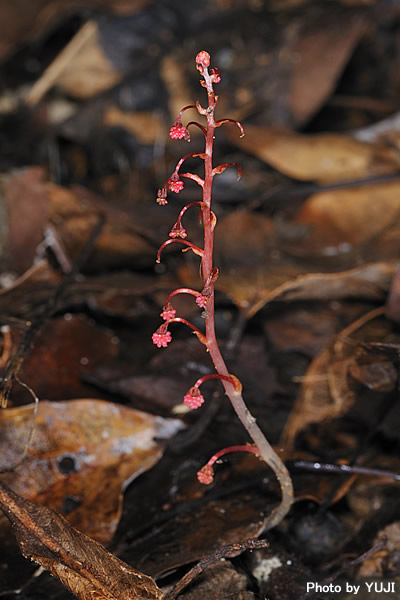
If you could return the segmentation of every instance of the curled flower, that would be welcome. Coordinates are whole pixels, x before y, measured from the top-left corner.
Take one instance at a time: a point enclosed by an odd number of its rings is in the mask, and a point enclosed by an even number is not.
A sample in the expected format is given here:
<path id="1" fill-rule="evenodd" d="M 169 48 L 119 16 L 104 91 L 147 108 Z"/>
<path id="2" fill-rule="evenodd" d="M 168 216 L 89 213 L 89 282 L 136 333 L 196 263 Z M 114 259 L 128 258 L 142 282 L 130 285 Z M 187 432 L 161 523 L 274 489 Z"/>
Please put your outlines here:
<path id="1" fill-rule="evenodd" d="M 172 139 L 185 139 L 186 141 L 190 141 L 190 135 L 188 130 L 186 127 L 182 125 L 182 123 L 178 117 L 171 129 L 170 128 L 169 134 Z"/>
<path id="2" fill-rule="evenodd" d="M 202 294 L 201 293 L 198 297 L 197 295 L 196 301 L 197 305 L 201 308 L 204 308 L 208 300 L 208 297 Z"/>
<path id="3" fill-rule="evenodd" d="M 177 172 L 176 172 L 169 178 L 168 183 L 169 189 L 173 192 L 178 193 L 183 189 L 184 185 L 183 181 L 179 179 L 179 176 Z"/>
<path id="4" fill-rule="evenodd" d="M 159 315 L 166 321 L 175 318 L 176 314 L 176 311 L 169 302 L 163 307 L 163 312 Z"/>
<path id="5" fill-rule="evenodd" d="M 205 485 L 210 485 L 213 481 L 214 477 L 213 466 L 207 464 L 201 468 L 198 472 L 197 474 L 197 478 L 199 482 Z"/>
<path id="6" fill-rule="evenodd" d="M 165 185 L 164 187 L 158 190 L 157 198 L 156 200 L 159 205 L 164 205 L 168 204 L 167 195 L 167 189 Z"/>
<path id="7" fill-rule="evenodd" d="M 196 409 L 200 407 L 204 402 L 204 398 L 199 389 L 195 387 L 192 387 L 189 391 L 184 397 L 184 404 L 190 408 L 192 409 Z"/>
<path id="8" fill-rule="evenodd" d="M 152 339 L 153 343 L 159 348 L 163 347 L 167 347 L 168 343 L 172 342 L 171 333 L 163 326 L 161 326 L 154 334 L 153 332 Z"/>
<path id="9" fill-rule="evenodd" d="M 210 64 L 210 55 L 209 53 L 205 51 L 202 51 L 198 53 L 196 57 L 196 64 L 201 64 L 205 67 L 208 67 Z"/>
<path id="10" fill-rule="evenodd" d="M 221 80 L 221 74 L 219 69 L 218 68 L 214 68 L 210 70 L 211 80 L 212 78 L 213 83 L 219 83 Z"/>
<path id="11" fill-rule="evenodd" d="M 169 237 L 174 238 L 180 238 L 185 239 L 187 236 L 186 230 L 183 227 L 180 222 L 177 222 L 172 228 L 169 234 Z"/>

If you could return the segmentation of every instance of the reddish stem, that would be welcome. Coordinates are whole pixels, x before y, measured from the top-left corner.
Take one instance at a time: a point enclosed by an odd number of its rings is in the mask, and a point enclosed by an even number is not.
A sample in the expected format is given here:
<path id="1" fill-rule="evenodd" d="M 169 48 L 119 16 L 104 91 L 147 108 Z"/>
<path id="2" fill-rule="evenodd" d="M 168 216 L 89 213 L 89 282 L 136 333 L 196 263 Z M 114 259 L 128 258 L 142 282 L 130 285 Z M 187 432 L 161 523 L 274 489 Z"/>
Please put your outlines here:
<path id="1" fill-rule="evenodd" d="M 186 325 L 193 330 L 193 331 L 201 342 L 205 345 L 207 345 L 207 339 L 204 335 L 197 327 L 187 320 L 183 318 L 179 317 L 175 317 L 171 319 L 170 319 L 163 324 L 163 326 L 167 327 L 172 323 L 182 323 Z"/>
<path id="2" fill-rule="evenodd" d="M 206 464 L 212 466 L 222 456 L 229 453 L 238 452 L 247 452 L 252 453 L 259 456 L 260 452 L 256 446 L 248 445 L 234 445 L 220 450 L 212 456 Z"/>
<path id="3" fill-rule="evenodd" d="M 179 288 L 170 293 L 167 300 L 167 304 L 170 302 L 172 297 L 179 294 L 189 294 L 193 296 L 197 297 L 201 295 L 201 293 L 190 288 Z"/>
<path id="4" fill-rule="evenodd" d="M 260 457 L 272 468 L 280 484 L 282 496 L 280 505 L 274 510 L 265 523 L 265 528 L 269 529 L 278 525 L 288 512 L 293 502 L 293 491 L 292 482 L 287 468 L 273 449 L 256 423 L 254 418 L 249 411 L 243 399 L 241 392 L 236 391 L 234 386 L 229 378 L 229 373 L 219 348 L 215 331 L 214 302 L 214 281 L 210 286 L 210 294 L 207 301 L 206 326 L 207 348 L 217 373 L 223 376 L 222 383 L 236 413 L 252 439 L 259 450 Z M 202 259 L 202 270 L 204 286 L 213 268 L 213 223 L 211 207 L 211 199 L 213 175 L 212 155 L 216 124 L 214 118 L 214 113 L 218 99 L 214 93 L 212 77 L 208 72 L 208 68 L 203 64 L 202 73 L 207 91 L 209 105 L 206 110 L 196 103 L 199 112 L 206 115 L 207 121 L 207 130 L 204 161 L 205 169 L 202 210 L 204 229 L 204 249 Z"/>
<path id="5" fill-rule="evenodd" d="M 238 378 L 233 375 L 226 376 L 218 373 L 216 374 L 208 374 L 198 379 L 195 383 L 193 387 L 199 388 L 205 381 L 212 379 L 219 379 L 222 381 L 227 381 L 234 385 L 235 391 L 240 392 L 242 391 L 242 386 Z"/>
<path id="6" fill-rule="evenodd" d="M 160 247 L 158 250 L 157 255 L 156 262 L 159 263 L 161 262 L 161 254 L 166 246 L 167 246 L 173 243 L 180 243 L 186 246 L 198 255 L 202 256 L 204 251 L 197 246 L 192 243 L 182 239 L 178 239 L 174 238 L 175 239 L 170 239 L 165 241 Z"/>

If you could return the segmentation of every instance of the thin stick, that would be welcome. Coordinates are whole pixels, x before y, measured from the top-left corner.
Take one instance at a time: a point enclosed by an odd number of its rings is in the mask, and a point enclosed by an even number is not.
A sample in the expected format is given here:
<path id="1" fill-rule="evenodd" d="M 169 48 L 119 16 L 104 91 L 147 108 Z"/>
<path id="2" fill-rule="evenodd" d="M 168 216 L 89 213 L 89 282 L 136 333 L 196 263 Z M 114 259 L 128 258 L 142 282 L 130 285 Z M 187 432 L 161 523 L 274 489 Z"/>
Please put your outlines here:
<path id="1" fill-rule="evenodd" d="M 165 594 L 162 600 L 175 600 L 182 590 L 186 587 L 208 567 L 218 561 L 227 557 L 233 557 L 248 549 L 252 550 L 261 548 L 265 548 L 269 546 L 269 543 L 265 540 L 258 540 L 255 538 L 251 538 L 241 543 L 236 543 L 222 547 L 212 554 L 202 559 L 180 579 L 170 591 Z"/>
<path id="2" fill-rule="evenodd" d="M 40 78 L 32 87 L 26 98 L 26 104 L 33 106 L 37 104 L 55 83 L 66 67 L 82 48 L 88 40 L 89 40 L 97 33 L 97 24 L 93 21 L 87 21 L 80 29 L 67 45 L 57 56 L 44 72 Z"/>

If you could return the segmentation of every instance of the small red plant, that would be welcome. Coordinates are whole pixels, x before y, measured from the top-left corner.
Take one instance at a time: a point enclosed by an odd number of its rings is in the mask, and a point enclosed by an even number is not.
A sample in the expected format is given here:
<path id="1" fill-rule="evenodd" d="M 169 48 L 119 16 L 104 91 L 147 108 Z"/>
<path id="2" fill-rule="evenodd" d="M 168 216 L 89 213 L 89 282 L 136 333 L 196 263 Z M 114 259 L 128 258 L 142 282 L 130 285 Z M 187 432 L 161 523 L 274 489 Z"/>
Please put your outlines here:
<path id="1" fill-rule="evenodd" d="M 210 379 L 219 379 L 222 383 L 235 411 L 254 443 L 254 446 L 233 446 L 217 452 L 198 473 L 198 478 L 201 483 L 209 484 L 213 479 L 213 463 L 226 452 L 245 451 L 254 453 L 272 468 L 281 486 L 281 502 L 266 521 L 266 529 L 270 529 L 278 524 L 285 516 L 289 510 L 293 501 L 293 491 L 291 479 L 286 467 L 269 443 L 251 415 L 242 397 L 242 385 L 236 377 L 229 373 L 219 348 L 215 331 L 214 302 L 214 289 L 219 270 L 213 265 L 213 247 L 216 218 L 211 208 L 213 178 L 232 165 L 237 169 L 239 179 L 241 175 L 241 167 L 235 163 L 226 163 L 213 167 L 213 149 L 215 130 L 225 123 L 232 123 L 237 126 L 242 137 L 244 133 L 242 125 L 237 121 L 230 119 L 215 120 L 214 113 L 219 99 L 212 87 L 221 80 L 220 71 L 215 68 L 210 69 L 210 55 L 203 50 L 196 56 L 196 67 L 203 78 L 200 82 L 207 92 L 208 102 L 207 108 L 203 108 L 199 102 L 185 107 L 181 110 L 169 133 L 171 138 L 190 141 L 189 126 L 197 126 L 205 137 L 205 153 L 191 153 L 184 156 L 177 164 L 173 173 L 158 192 L 157 202 L 161 205 L 167 204 L 168 190 L 179 194 L 184 186 L 183 179 L 193 179 L 202 189 L 202 201 L 192 202 L 184 206 L 170 232 L 170 238 L 163 243 L 157 252 L 157 262 L 160 262 L 162 252 L 168 245 L 176 243 L 182 244 L 185 250 L 191 250 L 201 258 L 202 288 L 200 292 L 189 288 L 180 288 L 173 291 L 169 296 L 161 314 L 164 322 L 153 335 L 153 341 L 159 348 L 166 347 L 171 340 L 170 325 L 174 323 L 182 323 L 188 325 L 207 348 L 217 373 L 204 376 L 197 381 L 184 397 L 184 403 L 191 409 L 198 409 L 205 400 L 199 389 L 203 382 Z M 205 335 L 191 323 L 184 319 L 176 317 L 171 301 L 176 294 L 189 294 L 195 297 L 195 302 L 204 312 L 206 330 Z M 186 211 L 195 205 L 199 208 L 204 232 L 204 244 L 202 249 L 186 239 L 188 234 L 182 225 L 182 219 Z M 196 157 L 204 161 L 204 179 L 190 172 L 181 173 L 181 168 L 185 160 L 190 157 Z M 182 114 L 189 109 L 194 109 L 207 120 L 207 125 L 203 126 L 196 121 L 190 121 L 185 127 L 182 123 Z"/>

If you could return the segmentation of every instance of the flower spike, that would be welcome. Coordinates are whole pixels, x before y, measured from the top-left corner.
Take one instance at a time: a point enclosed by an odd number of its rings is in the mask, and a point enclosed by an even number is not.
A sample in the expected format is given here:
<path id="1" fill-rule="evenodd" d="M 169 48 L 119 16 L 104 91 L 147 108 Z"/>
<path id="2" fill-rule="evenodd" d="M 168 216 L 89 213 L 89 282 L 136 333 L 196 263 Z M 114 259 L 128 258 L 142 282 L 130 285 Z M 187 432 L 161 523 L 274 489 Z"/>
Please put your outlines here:
<path id="1" fill-rule="evenodd" d="M 197 409 L 205 402 L 199 388 L 208 379 L 219 379 L 239 418 L 254 443 L 254 446 L 234 446 L 218 451 L 198 473 L 198 480 L 208 486 L 214 479 L 213 466 L 218 459 L 228 452 L 244 451 L 256 454 L 273 470 L 279 482 L 281 490 L 281 502 L 264 521 L 264 530 L 271 529 L 280 523 L 292 506 L 294 497 L 291 477 L 283 461 L 271 446 L 248 409 L 242 396 L 242 386 L 237 378 L 229 373 L 219 348 L 215 330 L 215 310 L 214 306 L 215 286 L 219 271 L 214 265 L 213 249 L 214 245 L 214 230 L 218 220 L 212 209 L 212 186 L 214 176 L 223 172 L 230 166 L 237 167 L 239 179 L 241 175 L 241 167 L 235 163 L 225 163 L 213 166 L 213 148 L 216 129 L 226 123 L 232 123 L 238 127 L 241 137 L 245 134 L 241 123 L 232 119 L 215 120 L 215 110 L 219 100 L 213 86 L 221 81 L 220 69 L 210 67 L 211 61 L 209 53 L 201 50 L 196 57 L 196 67 L 202 77 L 201 84 L 207 93 L 207 104 L 204 108 L 198 100 L 194 105 L 188 105 L 181 110 L 169 133 L 172 139 L 190 139 L 188 129 L 192 124 L 200 129 L 205 138 L 204 154 L 192 153 L 185 156 L 178 162 L 173 173 L 159 191 L 157 201 L 160 205 L 167 204 L 167 190 L 179 193 L 184 187 L 183 178 L 192 179 L 202 188 L 202 202 L 191 203 L 182 209 L 169 234 L 169 239 L 162 244 L 157 253 L 157 262 L 160 262 L 162 250 L 170 244 L 177 242 L 183 245 L 183 251 L 191 250 L 201 258 L 200 272 L 202 280 L 202 292 L 187 288 L 179 288 L 170 293 L 161 314 L 165 322 L 153 335 L 153 342 L 159 347 L 166 347 L 171 340 L 171 335 L 168 330 L 169 325 L 176 322 L 188 325 L 205 346 L 215 368 L 215 372 L 199 378 L 184 396 L 184 402 L 190 409 Z M 176 312 L 171 303 L 171 299 L 178 293 L 186 293 L 195 297 L 196 303 L 202 309 L 202 316 L 205 320 L 205 334 L 185 319 L 176 317 Z M 186 240 L 187 234 L 181 223 L 184 212 L 195 203 L 199 205 L 200 221 L 203 226 L 203 249 Z M 190 157 L 198 157 L 204 161 L 204 179 L 192 172 L 180 173 L 183 162 Z M 190 121 L 186 126 L 182 124 L 182 113 L 189 109 L 196 109 L 206 122 L 203 126 L 196 121 Z"/>

